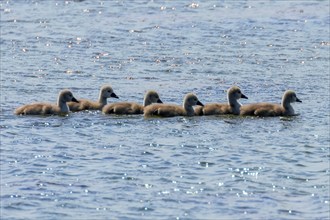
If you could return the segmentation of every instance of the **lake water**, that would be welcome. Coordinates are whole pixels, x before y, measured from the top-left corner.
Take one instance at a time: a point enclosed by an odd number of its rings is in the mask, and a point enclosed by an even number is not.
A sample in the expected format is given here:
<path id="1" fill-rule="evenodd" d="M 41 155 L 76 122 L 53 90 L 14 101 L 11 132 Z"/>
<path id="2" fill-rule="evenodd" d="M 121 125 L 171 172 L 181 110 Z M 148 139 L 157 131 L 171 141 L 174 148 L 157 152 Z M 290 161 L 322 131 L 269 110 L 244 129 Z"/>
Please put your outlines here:
<path id="1" fill-rule="evenodd" d="M 1 30 L 1 219 L 329 219 L 330 91 L 330 76 L 329 1 L 145 1 L 27 1 L 0 1 Z M 108 116 L 96 111 L 73 113 L 66 117 L 15 116 L 13 110 L 23 104 L 39 101 L 56 102 L 58 91 L 69 87 L 77 98 L 97 99 L 99 87 L 104 84 L 111 84 L 120 101 L 135 101 L 141 103 L 146 90 L 157 89 L 163 102 L 180 104 L 185 93 L 194 92 L 203 103 L 226 101 L 226 89 L 237 84 L 250 99 L 242 100 L 242 104 L 264 101 L 280 103 L 283 92 L 287 89 L 295 90 L 302 103 L 292 104 L 299 116 L 287 118 L 195 117 L 158 118 L 146 119 L 141 116 Z"/>

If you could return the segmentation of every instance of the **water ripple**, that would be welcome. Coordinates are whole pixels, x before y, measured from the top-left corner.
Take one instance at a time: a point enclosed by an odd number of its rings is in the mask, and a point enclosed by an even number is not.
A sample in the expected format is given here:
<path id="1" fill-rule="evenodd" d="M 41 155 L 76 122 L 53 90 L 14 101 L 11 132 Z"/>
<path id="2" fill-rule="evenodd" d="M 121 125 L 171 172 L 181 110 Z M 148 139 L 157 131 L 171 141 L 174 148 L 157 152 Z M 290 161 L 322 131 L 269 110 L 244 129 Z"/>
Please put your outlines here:
<path id="1" fill-rule="evenodd" d="M 8 2 L 1 2 L 1 105 L 0 112 L 1 162 L 1 219 L 57 219 L 105 219 L 111 217 L 118 219 L 234 219 L 259 219 L 262 215 L 272 219 L 326 219 L 329 214 L 329 114 L 324 114 L 324 109 L 329 109 L 328 84 L 329 50 L 327 1 L 313 2 L 260 1 L 240 2 L 174 2 L 144 2 L 108 1 L 92 3 L 87 1 L 39 2 Z M 280 103 L 284 89 L 294 89 L 304 102 L 293 105 L 299 117 L 265 118 L 227 116 L 159 118 L 145 119 L 141 115 L 131 116 L 104 115 L 97 111 L 71 113 L 65 117 L 52 116 L 46 117 L 32 116 L 24 117 L 13 115 L 13 110 L 23 104 L 42 101 L 55 103 L 58 90 L 70 88 L 76 97 L 96 100 L 100 85 L 108 83 L 112 85 L 120 99 L 107 101 L 134 101 L 142 103 L 145 90 L 156 89 L 164 102 L 180 104 L 185 93 L 195 92 L 203 103 L 226 102 L 226 90 L 232 85 L 240 86 L 249 99 L 241 100 L 242 104 L 266 101 Z"/>

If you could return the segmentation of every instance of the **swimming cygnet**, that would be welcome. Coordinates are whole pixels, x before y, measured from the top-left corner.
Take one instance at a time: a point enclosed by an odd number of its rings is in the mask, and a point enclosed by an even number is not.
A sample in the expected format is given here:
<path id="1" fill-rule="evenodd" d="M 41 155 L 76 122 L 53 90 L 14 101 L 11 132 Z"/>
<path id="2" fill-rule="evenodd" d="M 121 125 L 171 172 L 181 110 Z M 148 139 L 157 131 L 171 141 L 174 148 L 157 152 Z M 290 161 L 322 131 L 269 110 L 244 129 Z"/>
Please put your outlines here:
<path id="1" fill-rule="evenodd" d="M 240 114 L 240 110 L 241 104 L 237 100 L 241 98 L 248 99 L 248 97 L 244 95 L 241 91 L 239 87 L 235 86 L 233 86 L 227 91 L 227 95 L 228 103 L 212 103 L 206 104 L 202 107 L 198 106 L 195 110 L 195 114 L 198 115 L 214 115 L 231 114 L 238 115 Z"/>
<path id="2" fill-rule="evenodd" d="M 105 85 L 100 88 L 99 98 L 97 102 L 85 99 L 79 99 L 79 103 L 73 102 L 69 102 L 68 105 L 71 111 L 93 110 L 102 110 L 102 109 L 107 103 L 107 98 L 118 98 L 118 97 L 113 91 L 112 87 L 109 85 Z"/>
<path id="3" fill-rule="evenodd" d="M 183 102 L 183 106 L 168 104 L 154 104 L 147 106 L 144 110 L 144 117 L 153 116 L 167 117 L 182 116 L 194 116 L 194 111 L 193 106 L 198 105 L 204 106 L 203 105 L 198 99 L 196 95 L 192 93 L 188 93 L 184 98 Z"/>
<path id="4" fill-rule="evenodd" d="M 245 116 L 249 115 L 252 116 L 259 116 L 263 117 L 272 116 L 292 116 L 296 115 L 292 106 L 291 107 L 291 103 L 296 102 L 303 102 L 299 99 L 298 99 L 294 91 L 290 90 L 286 90 L 282 98 L 282 103 L 280 104 L 266 103 L 257 103 L 253 104 L 243 105 L 240 110 L 240 115 Z"/>
<path id="5" fill-rule="evenodd" d="M 153 103 L 162 103 L 157 92 L 152 90 L 146 93 L 144 97 L 144 101 L 143 105 L 133 102 L 121 102 L 108 104 L 102 108 L 102 112 L 105 114 L 143 114 L 144 110 L 145 107 Z"/>
<path id="6" fill-rule="evenodd" d="M 29 104 L 19 107 L 15 110 L 15 114 L 18 115 L 51 115 L 55 114 L 60 115 L 64 115 L 68 113 L 69 112 L 69 108 L 67 104 L 68 101 L 78 102 L 73 95 L 71 91 L 70 91 L 66 89 L 61 91 L 60 92 L 58 96 L 57 105 L 48 103 L 39 103 Z"/>

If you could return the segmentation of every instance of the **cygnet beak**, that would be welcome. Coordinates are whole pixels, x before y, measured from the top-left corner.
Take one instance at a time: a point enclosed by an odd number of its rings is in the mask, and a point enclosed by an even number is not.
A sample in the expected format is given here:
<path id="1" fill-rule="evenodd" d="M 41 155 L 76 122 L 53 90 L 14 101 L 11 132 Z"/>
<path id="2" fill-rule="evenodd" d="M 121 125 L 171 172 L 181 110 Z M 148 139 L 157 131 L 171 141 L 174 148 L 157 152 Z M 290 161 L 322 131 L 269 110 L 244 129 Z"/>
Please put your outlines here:
<path id="1" fill-rule="evenodd" d="M 242 93 L 241 94 L 241 98 L 247 99 L 249 98 Z"/>
<path id="2" fill-rule="evenodd" d="M 110 97 L 115 98 L 119 99 L 117 98 L 119 98 L 115 93 L 111 93 Z"/>
<path id="3" fill-rule="evenodd" d="M 204 106 L 199 100 L 196 104 L 197 105 Z"/>
<path id="4" fill-rule="evenodd" d="M 78 103 L 80 102 L 74 97 L 73 96 L 71 101 Z"/>

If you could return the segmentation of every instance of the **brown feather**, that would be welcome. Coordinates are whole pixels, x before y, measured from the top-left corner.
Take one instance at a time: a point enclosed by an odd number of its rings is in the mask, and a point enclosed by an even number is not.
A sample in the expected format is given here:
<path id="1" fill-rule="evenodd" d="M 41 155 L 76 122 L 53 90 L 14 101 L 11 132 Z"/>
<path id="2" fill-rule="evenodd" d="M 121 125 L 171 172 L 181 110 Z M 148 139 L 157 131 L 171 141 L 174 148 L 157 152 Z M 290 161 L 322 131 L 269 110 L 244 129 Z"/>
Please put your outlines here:
<path id="1" fill-rule="evenodd" d="M 81 99 L 80 98 L 79 103 L 73 102 L 68 102 L 68 105 L 71 111 L 75 111 L 92 110 L 102 110 L 102 109 L 107 103 L 107 99 L 112 97 L 113 98 L 118 98 L 118 97 L 113 91 L 112 87 L 109 85 L 105 85 L 100 88 L 100 89 L 98 101 L 94 101 L 86 99 Z"/>
<path id="2" fill-rule="evenodd" d="M 105 105 L 102 109 L 103 114 L 143 114 L 145 106 L 147 106 L 153 103 L 162 103 L 157 92 L 150 90 L 151 91 L 147 91 L 144 97 L 144 105 L 140 105 L 140 104 L 133 102 L 121 102 L 113 103 Z"/>
<path id="3" fill-rule="evenodd" d="M 232 86 L 232 87 L 228 89 L 227 94 L 228 103 L 213 103 L 205 104 L 204 107 L 200 108 L 201 107 L 195 108 L 195 115 L 215 115 L 232 114 L 239 115 L 239 110 L 241 105 L 238 101 L 238 99 L 243 98 L 247 99 L 247 97 L 241 92 L 240 88 L 236 86 Z"/>
<path id="4" fill-rule="evenodd" d="M 290 90 L 286 90 L 282 97 L 282 103 L 280 104 L 268 103 L 258 103 L 241 106 L 240 111 L 240 115 L 245 116 L 256 116 L 265 117 L 284 116 L 292 116 L 296 115 L 293 108 L 292 109 L 291 103 L 296 102 L 301 102 L 297 97 L 294 91 Z"/>
<path id="5" fill-rule="evenodd" d="M 193 106 L 198 105 L 203 105 L 194 94 L 190 93 L 184 97 L 183 106 L 176 105 L 170 104 L 153 104 L 146 107 L 145 107 L 144 111 L 144 115 L 145 117 L 156 116 L 165 117 L 186 116 L 193 116 L 195 115 L 194 111 Z"/>
<path id="6" fill-rule="evenodd" d="M 105 114 L 143 114 L 143 106 L 137 103 L 131 102 L 120 102 L 116 103 L 112 103 L 107 105 L 103 107 L 102 112 Z"/>
<path id="7" fill-rule="evenodd" d="M 20 107 L 19 107 L 13 112 L 17 115 L 49 115 L 58 114 L 56 115 L 66 114 L 70 111 L 67 105 L 67 102 L 71 101 L 78 102 L 73 96 L 71 92 L 68 90 L 61 90 L 58 97 L 57 105 L 49 103 L 36 103 L 24 105 Z"/>

